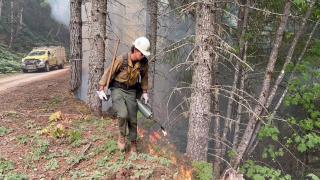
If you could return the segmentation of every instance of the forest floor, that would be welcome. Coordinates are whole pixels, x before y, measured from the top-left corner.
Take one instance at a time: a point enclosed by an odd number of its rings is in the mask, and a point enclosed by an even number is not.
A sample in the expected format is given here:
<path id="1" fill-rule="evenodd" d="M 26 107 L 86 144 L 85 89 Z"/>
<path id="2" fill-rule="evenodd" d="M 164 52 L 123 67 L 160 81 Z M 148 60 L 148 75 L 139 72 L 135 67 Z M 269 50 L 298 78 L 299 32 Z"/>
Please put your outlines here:
<path id="1" fill-rule="evenodd" d="M 172 145 L 158 132 L 150 132 L 139 128 L 138 155 L 131 155 L 119 151 L 116 142 L 118 133 L 116 119 L 105 116 L 101 117 L 92 116 L 86 105 L 82 101 L 76 100 L 69 90 L 69 71 L 62 71 L 52 76 L 46 76 L 40 79 L 8 89 L 0 93 L 0 179 L 20 178 L 39 179 L 191 179 L 191 169 L 185 158 L 177 153 Z"/>

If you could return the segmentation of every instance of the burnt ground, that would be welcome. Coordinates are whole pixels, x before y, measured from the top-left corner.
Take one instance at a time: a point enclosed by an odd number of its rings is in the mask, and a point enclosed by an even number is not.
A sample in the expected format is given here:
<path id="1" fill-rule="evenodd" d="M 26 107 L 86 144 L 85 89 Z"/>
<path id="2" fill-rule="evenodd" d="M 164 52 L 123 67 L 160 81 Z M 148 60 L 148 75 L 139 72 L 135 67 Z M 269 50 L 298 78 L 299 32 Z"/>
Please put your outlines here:
<path id="1" fill-rule="evenodd" d="M 21 179 L 132 179 L 190 179 L 190 172 L 188 166 L 183 162 L 185 158 L 178 156 L 174 149 L 160 133 L 140 129 L 138 146 L 139 154 L 135 156 L 120 152 L 117 148 L 117 120 L 109 117 L 96 117 L 92 115 L 84 103 L 75 99 L 73 95 L 69 90 L 69 71 L 63 71 L 53 76 L 47 76 L 39 80 L 28 83 L 0 93 L 0 179 L 12 178 Z"/>

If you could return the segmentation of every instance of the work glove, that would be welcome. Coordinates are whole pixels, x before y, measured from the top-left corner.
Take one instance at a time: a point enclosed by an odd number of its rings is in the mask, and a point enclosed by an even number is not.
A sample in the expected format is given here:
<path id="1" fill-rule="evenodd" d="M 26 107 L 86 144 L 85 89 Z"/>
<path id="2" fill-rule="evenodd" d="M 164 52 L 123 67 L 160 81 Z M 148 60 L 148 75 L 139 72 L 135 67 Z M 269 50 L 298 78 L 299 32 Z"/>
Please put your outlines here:
<path id="1" fill-rule="evenodd" d="M 100 99 L 103 100 L 108 101 L 108 100 L 110 96 L 111 95 L 108 95 L 102 90 L 98 91 L 96 91 L 97 94 Z"/>
<path id="2" fill-rule="evenodd" d="M 143 93 L 142 95 L 142 99 L 143 99 L 145 104 L 147 104 L 149 99 L 148 94 L 149 93 Z"/>

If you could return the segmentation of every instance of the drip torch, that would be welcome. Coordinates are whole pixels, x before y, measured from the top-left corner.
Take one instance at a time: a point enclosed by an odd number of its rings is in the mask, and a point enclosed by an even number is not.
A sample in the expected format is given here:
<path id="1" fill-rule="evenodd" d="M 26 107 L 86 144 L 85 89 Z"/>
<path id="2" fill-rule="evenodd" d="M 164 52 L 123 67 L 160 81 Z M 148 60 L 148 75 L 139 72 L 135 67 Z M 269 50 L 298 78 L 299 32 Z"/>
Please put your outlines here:
<path id="1" fill-rule="evenodd" d="M 168 135 L 167 134 L 167 133 L 162 125 L 157 121 L 153 118 L 152 119 L 153 115 L 151 108 L 148 104 L 143 104 L 145 103 L 141 102 L 142 101 L 138 99 L 136 100 L 137 102 L 139 111 L 148 119 L 151 119 L 159 125 L 160 125 L 161 130 L 164 136 Z"/>

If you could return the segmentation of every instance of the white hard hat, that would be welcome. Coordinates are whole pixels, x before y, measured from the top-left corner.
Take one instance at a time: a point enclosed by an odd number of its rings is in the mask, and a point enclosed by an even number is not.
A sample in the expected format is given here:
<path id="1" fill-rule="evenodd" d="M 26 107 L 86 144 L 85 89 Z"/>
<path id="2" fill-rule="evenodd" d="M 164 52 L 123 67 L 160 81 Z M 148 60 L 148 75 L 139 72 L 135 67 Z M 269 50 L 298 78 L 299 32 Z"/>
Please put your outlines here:
<path id="1" fill-rule="evenodd" d="M 148 56 L 150 55 L 149 47 L 150 49 L 150 44 L 149 40 L 145 37 L 140 37 L 136 39 L 133 43 L 133 44 L 137 50 L 138 49 L 143 55 Z"/>

